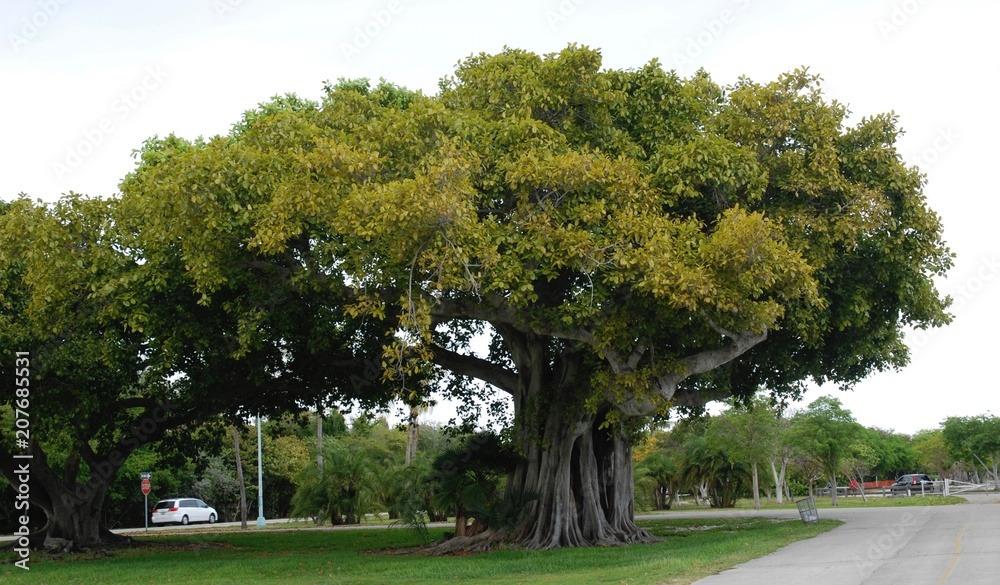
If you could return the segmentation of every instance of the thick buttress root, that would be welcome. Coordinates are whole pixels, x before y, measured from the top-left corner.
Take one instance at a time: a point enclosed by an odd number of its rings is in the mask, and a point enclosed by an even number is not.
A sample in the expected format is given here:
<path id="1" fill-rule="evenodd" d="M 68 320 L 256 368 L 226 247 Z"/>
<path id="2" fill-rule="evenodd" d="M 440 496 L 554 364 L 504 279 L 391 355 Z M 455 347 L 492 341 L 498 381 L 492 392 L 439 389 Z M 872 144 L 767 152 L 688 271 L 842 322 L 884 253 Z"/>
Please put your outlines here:
<path id="1" fill-rule="evenodd" d="M 538 550 L 559 548 L 565 546 L 618 546 L 630 544 L 647 544 L 659 542 L 658 538 L 644 530 L 637 528 L 634 532 L 614 534 L 596 541 L 577 544 L 562 544 L 551 541 L 537 541 L 519 542 L 511 538 L 511 534 L 503 529 L 491 529 L 471 537 L 456 537 L 418 549 L 413 549 L 413 552 L 431 555 L 446 555 L 462 553 L 483 553 L 501 549 L 513 549 Z"/>

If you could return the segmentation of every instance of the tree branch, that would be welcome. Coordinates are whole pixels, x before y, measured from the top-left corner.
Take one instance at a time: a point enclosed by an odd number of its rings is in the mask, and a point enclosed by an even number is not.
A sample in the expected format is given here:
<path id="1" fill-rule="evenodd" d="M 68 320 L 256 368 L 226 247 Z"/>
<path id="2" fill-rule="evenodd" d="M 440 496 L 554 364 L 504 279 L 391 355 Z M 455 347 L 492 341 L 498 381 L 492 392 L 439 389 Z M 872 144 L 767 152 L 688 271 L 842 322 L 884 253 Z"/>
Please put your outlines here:
<path id="1" fill-rule="evenodd" d="M 703 406 L 709 402 L 717 400 L 724 400 L 730 396 L 730 391 L 716 387 L 700 390 L 696 391 L 692 389 L 682 389 L 675 392 L 672 401 L 673 406 L 696 407 Z"/>
<path id="2" fill-rule="evenodd" d="M 760 333 L 747 331 L 738 334 L 722 330 L 713 324 L 713 328 L 732 340 L 732 343 L 724 347 L 697 353 L 684 359 L 686 373 L 678 381 L 689 376 L 703 373 L 729 362 L 763 341 L 767 339 L 767 330 Z"/>
<path id="3" fill-rule="evenodd" d="M 648 348 L 646 342 L 640 341 L 634 347 L 627 360 L 622 361 L 618 353 L 609 348 L 602 351 L 602 354 L 609 363 L 616 374 L 629 371 L 634 371 L 642 357 L 644 356 Z"/>
<path id="4" fill-rule="evenodd" d="M 129 397 L 112 402 L 97 412 L 92 416 L 89 430 L 91 435 L 95 434 L 96 430 L 112 421 L 115 413 L 133 408 L 154 408 L 159 405 L 156 399 L 149 397 Z"/>
<path id="5" fill-rule="evenodd" d="M 517 374 L 507 369 L 486 360 L 473 356 L 460 354 L 436 345 L 430 345 L 435 364 L 445 368 L 456 374 L 473 377 L 484 381 L 511 394 L 515 394 L 517 382 Z"/>
<path id="6" fill-rule="evenodd" d="M 564 329 L 554 326 L 529 323 L 519 316 L 518 311 L 501 296 L 495 294 L 483 296 L 484 301 L 468 302 L 451 299 L 435 299 L 436 303 L 430 311 L 434 325 L 451 319 L 458 318 L 473 319 L 488 322 L 495 326 L 502 324 L 509 325 L 524 333 L 533 333 L 538 335 L 576 341 L 592 345 L 597 344 L 593 333 L 583 328 L 571 329 Z"/>
<path id="7" fill-rule="evenodd" d="M 767 330 L 759 333 L 750 331 L 736 333 L 724 330 L 713 323 L 712 328 L 732 341 L 728 345 L 714 349 L 702 351 L 682 359 L 683 370 L 654 379 L 651 389 L 652 393 L 672 402 L 673 406 L 699 406 L 711 401 L 729 397 L 729 392 L 718 389 L 704 391 L 685 390 L 678 394 L 677 387 L 686 377 L 704 373 L 735 359 L 767 338 Z M 644 416 L 654 413 L 656 406 L 651 399 L 632 397 L 618 408 L 628 416 Z"/>
<path id="8" fill-rule="evenodd" d="M 515 367 L 519 371 L 526 371 L 530 366 L 529 353 L 525 334 L 513 326 L 505 324 L 493 324 L 494 328 L 500 336 L 507 351 Z"/>
<path id="9" fill-rule="evenodd" d="M 530 326 L 530 331 L 538 335 L 558 338 L 560 339 L 576 341 L 593 346 L 597 344 L 596 339 L 592 332 L 582 328 L 572 329 L 561 329 L 557 327 L 541 325 Z"/>
<path id="10" fill-rule="evenodd" d="M 444 299 L 436 298 L 431 308 L 431 316 L 437 323 L 457 318 L 466 318 L 497 323 L 514 324 L 516 320 L 516 313 L 513 307 L 506 302 L 501 296 L 494 294 L 483 295 L 482 300 L 470 302 L 454 299 Z"/>

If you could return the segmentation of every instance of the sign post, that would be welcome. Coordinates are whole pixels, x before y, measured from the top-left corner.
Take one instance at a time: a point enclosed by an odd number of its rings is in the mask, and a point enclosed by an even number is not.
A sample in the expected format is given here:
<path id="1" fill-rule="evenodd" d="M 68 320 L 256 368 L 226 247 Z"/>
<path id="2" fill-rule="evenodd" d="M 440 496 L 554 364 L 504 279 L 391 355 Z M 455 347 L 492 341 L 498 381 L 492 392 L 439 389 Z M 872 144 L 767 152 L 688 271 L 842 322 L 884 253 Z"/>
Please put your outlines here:
<path id="1" fill-rule="evenodd" d="M 145 529 L 148 533 L 149 514 L 150 514 L 148 506 L 148 496 L 151 490 L 151 472 L 142 472 L 140 475 L 141 479 L 141 490 L 144 496 L 144 509 Z"/>

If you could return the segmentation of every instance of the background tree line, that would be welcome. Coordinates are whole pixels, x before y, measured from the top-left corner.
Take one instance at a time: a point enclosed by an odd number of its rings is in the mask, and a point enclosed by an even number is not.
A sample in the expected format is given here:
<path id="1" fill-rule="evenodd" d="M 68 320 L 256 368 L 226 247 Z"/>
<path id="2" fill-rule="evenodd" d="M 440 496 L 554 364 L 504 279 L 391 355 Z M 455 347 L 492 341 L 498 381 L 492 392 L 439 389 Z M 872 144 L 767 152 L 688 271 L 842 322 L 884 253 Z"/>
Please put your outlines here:
<path id="1" fill-rule="evenodd" d="M 816 487 L 894 479 L 903 474 L 922 470 L 938 477 L 980 482 L 996 479 L 1000 418 L 992 415 L 947 418 L 940 428 L 908 435 L 859 424 L 836 398 L 821 398 L 802 410 L 785 414 L 760 396 L 748 405 L 734 404 L 715 416 L 704 414 L 678 419 L 666 430 L 651 430 L 634 452 L 637 506 L 651 510 L 671 509 L 682 493 L 697 505 L 732 508 L 739 498 L 752 498 L 758 508 L 761 496 L 778 503 L 813 493 Z M 372 513 L 419 528 L 423 522 L 454 518 L 455 534 L 466 535 L 517 516 L 515 509 L 500 496 L 513 451 L 496 435 L 419 424 L 418 445 L 409 463 L 405 457 L 412 432 L 369 415 L 356 417 L 350 424 L 336 410 L 323 417 L 321 448 L 314 410 L 264 421 L 262 427 L 266 518 L 299 517 L 321 524 L 356 524 Z M 218 509 L 220 522 L 239 520 L 241 503 L 231 422 L 218 417 L 189 432 L 170 432 L 161 442 L 141 447 L 127 462 L 109 488 L 101 522 L 110 528 L 142 526 L 145 501 L 138 489 L 139 472 L 154 471 L 150 501 L 183 495 L 201 498 Z M 250 518 L 257 512 L 257 434 L 254 424 L 240 425 L 240 447 Z M 69 450 L 52 449 L 49 459 L 57 465 L 69 456 Z M 14 525 L 12 510 L 5 508 L 1 524 Z M 12 488 L 0 478 L 4 492 Z"/>
<path id="2" fill-rule="evenodd" d="M 925 472 L 937 477 L 997 485 L 997 466 L 1000 459 L 1000 418 L 992 415 L 947 418 L 938 429 L 920 431 L 913 436 L 875 427 L 863 427 L 837 398 L 822 397 L 798 412 L 784 413 L 759 396 L 749 404 L 734 404 L 715 416 L 705 414 L 676 421 L 668 430 L 656 430 L 637 448 L 635 474 L 638 504 L 648 509 L 669 509 L 683 493 L 697 504 L 732 508 L 738 498 L 752 498 L 759 509 L 761 495 L 781 503 L 790 497 L 812 495 L 817 487 L 893 480 L 906 473 Z"/>
<path id="3" fill-rule="evenodd" d="M 375 514 L 419 528 L 426 522 L 454 518 L 459 535 L 482 529 L 490 522 L 502 522 L 516 512 L 499 508 L 505 476 L 513 462 L 513 450 L 494 433 L 471 431 L 469 427 L 446 427 L 424 424 L 412 429 L 390 426 L 384 417 L 361 415 L 349 422 L 336 410 L 323 417 L 322 433 L 318 435 L 316 412 L 311 411 L 262 421 L 264 510 L 266 518 L 292 517 L 312 520 L 318 524 L 359 524 L 365 516 Z M 171 432 L 161 441 L 138 448 L 110 485 L 100 521 L 109 528 L 141 527 L 144 523 L 145 501 L 139 489 L 139 473 L 148 471 L 153 473 L 149 507 L 160 499 L 183 496 L 199 497 L 217 509 L 220 522 L 240 520 L 241 502 L 232 422 L 219 417 L 186 432 Z M 257 515 L 257 433 L 254 421 L 239 425 L 239 444 L 250 519 Z M 69 448 L 49 450 L 50 461 L 58 465 L 71 455 Z M 13 510 L 4 506 L 0 530 L 14 525 Z M 7 493 L 12 488 L 0 478 L 0 489 Z M 413 455 L 407 462 L 406 449 Z"/>

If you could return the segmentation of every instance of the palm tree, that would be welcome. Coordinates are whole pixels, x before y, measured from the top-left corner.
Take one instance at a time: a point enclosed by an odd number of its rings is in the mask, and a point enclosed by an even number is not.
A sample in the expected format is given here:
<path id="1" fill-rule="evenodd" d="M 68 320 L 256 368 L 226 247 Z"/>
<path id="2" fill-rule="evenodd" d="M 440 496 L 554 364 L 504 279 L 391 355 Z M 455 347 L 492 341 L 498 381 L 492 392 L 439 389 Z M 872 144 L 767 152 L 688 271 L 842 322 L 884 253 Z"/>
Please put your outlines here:
<path id="1" fill-rule="evenodd" d="M 639 462 L 635 469 L 637 480 L 645 479 L 652 491 L 654 502 L 654 509 L 661 510 L 669 510 L 675 500 L 677 495 L 682 488 L 682 479 L 677 458 L 669 456 L 662 450 L 657 450 Z"/>
<path id="2" fill-rule="evenodd" d="M 432 466 L 437 485 L 431 502 L 438 508 L 454 510 L 456 519 L 454 536 L 472 536 L 481 532 L 489 526 L 491 517 L 496 522 L 497 511 L 503 504 L 501 479 L 516 465 L 517 460 L 512 451 L 502 443 L 497 435 L 485 431 L 470 436 L 461 446 L 446 449 L 435 458 Z M 474 519 L 473 525 L 468 525 L 468 518 L 471 513 Z"/>
<path id="3" fill-rule="evenodd" d="M 745 489 L 750 470 L 745 463 L 737 462 L 730 459 L 723 450 L 716 446 L 705 436 L 698 436 L 690 439 L 684 444 L 681 474 L 690 485 L 706 484 L 711 507 L 716 508 L 734 507 L 739 496 Z"/>

